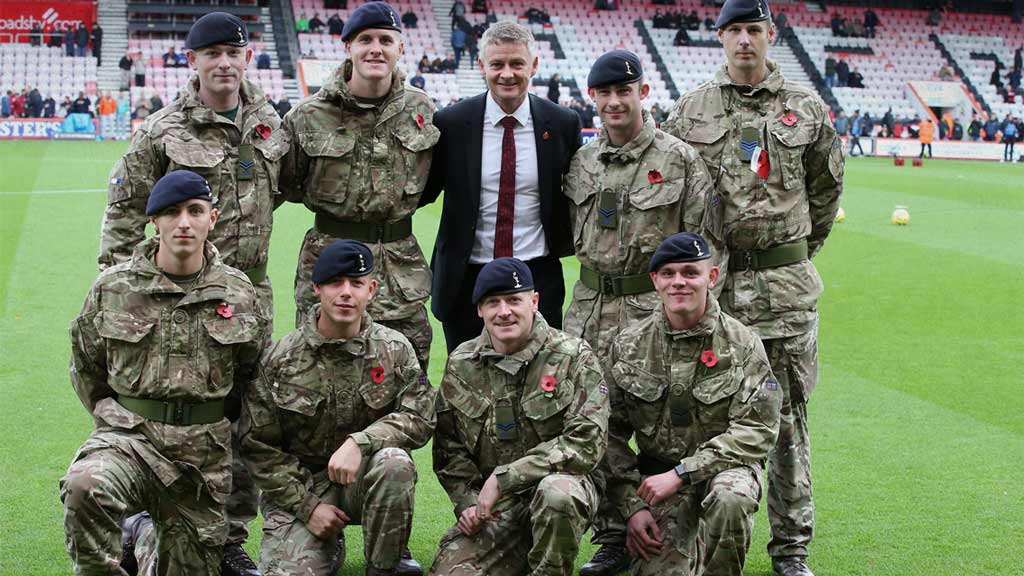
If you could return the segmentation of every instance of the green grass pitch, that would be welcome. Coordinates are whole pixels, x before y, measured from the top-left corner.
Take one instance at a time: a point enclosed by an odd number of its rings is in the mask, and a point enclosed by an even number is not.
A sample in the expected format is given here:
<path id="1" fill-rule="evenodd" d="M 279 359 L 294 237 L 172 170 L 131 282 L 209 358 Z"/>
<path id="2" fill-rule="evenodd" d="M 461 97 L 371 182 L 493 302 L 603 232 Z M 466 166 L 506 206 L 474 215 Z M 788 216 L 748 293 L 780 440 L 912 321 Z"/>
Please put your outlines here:
<path id="1" fill-rule="evenodd" d="M 817 527 L 809 564 L 821 575 L 1024 575 L 1024 494 L 1020 483 L 1024 454 L 1024 231 L 1024 168 L 1007 164 L 930 161 L 923 167 L 894 167 L 889 159 L 848 160 L 844 204 L 847 220 L 837 225 L 816 262 L 827 286 L 821 304 L 821 382 L 810 403 Z M 73 392 L 67 376 L 68 328 L 96 274 L 98 236 L 109 169 L 125 149 L 125 143 L 0 142 L 0 575 L 70 574 L 56 484 L 92 423 Z M 301 205 L 279 209 L 269 263 L 276 289 L 276 338 L 291 328 L 293 272 L 302 235 L 313 220 Z M 453 524 L 452 508 L 431 471 L 429 448 L 415 452 L 420 472 L 412 550 L 419 562 L 429 565 L 442 532 Z M 767 522 L 761 506 L 746 574 L 768 575 Z M 418 212 L 414 229 L 428 255 L 440 214 L 438 205 Z M 346 575 L 362 574 L 361 537 L 351 528 Z M 445 358 L 440 326 L 436 326 L 430 380 L 438 382 Z M 910 226 L 892 226 L 888 217 L 896 204 L 910 207 Z M 575 282 L 578 264 L 566 259 L 566 282 Z M 585 542 L 580 553 L 581 563 L 595 549 Z M 248 545 L 258 551 L 258 524 Z"/>

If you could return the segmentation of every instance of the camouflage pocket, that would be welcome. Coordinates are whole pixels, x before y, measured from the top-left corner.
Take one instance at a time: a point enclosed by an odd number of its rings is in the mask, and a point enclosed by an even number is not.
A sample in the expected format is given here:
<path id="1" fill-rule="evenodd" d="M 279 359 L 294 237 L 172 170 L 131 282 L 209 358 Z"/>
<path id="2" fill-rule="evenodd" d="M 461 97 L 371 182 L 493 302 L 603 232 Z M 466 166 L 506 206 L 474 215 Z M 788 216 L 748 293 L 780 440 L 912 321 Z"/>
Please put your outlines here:
<path id="1" fill-rule="evenodd" d="M 791 265 L 767 269 L 762 272 L 764 278 L 769 289 L 769 305 L 772 312 L 779 313 L 816 310 L 817 303 L 823 291 L 823 284 L 814 264 L 809 259 Z"/>
<path id="2" fill-rule="evenodd" d="M 721 161 L 723 157 L 723 153 L 727 140 L 728 129 L 720 123 L 706 123 L 691 119 L 686 120 L 690 125 L 681 139 L 695 148 L 705 162 L 716 190 L 721 173 Z"/>
<path id="3" fill-rule="evenodd" d="M 777 119 L 769 124 L 768 129 L 776 146 L 771 160 L 772 166 L 770 171 L 775 172 L 777 168 L 781 172 L 781 179 L 783 187 L 788 190 L 802 190 L 805 186 L 806 171 L 803 163 L 805 150 L 814 139 L 814 128 L 806 123 L 802 123 L 792 126 L 787 126 Z"/>
<path id="4" fill-rule="evenodd" d="M 148 336 L 156 324 L 155 320 L 109 310 L 104 310 L 95 315 L 93 322 L 98 335 L 106 340 L 107 383 L 118 393 L 136 392 L 142 375 L 148 364 L 148 351 L 152 343 Z"/>
<path id="5" fill-rule="evenodd" d="M 128 199 L 144 190 L 147 194 L 154 182 L 148 181 L 148 177 L 150 165 L 144 152 L 138 150 L 129 152 L 115 164 L 109 179 L 108 196 L 108 204 L 114 204 Z"/>
<path id="6" fill-rule="evenodd" d="M 524 397 L 521 401 L 522 414 L 529 420 L 537 435 L 544 442 L 560 435 L 564 428 L 564 413 L 572 402 L 575 395 L 575 384 L 569 379 L 562 380 L 554 375 L 548 375 L 534 385 L 534 390 L 524 392 Z M 546 380 L 548 377 L 555 380 Z M 549 382 L 551 388 L 548 392 Z"/>
<path id="7" fill-rule="evenodd" d="M 697 414 L 705 433 L 705 437 L 711 437 L 721 434 L 728 428 L 730 420 L 729 415 L 732 398 L 740 389 L 742 375 L 732 367 L 696 382 L 693 387 L 692 395 L 697 402 Z"/>
<path id="8" fill-rule="evenodd" d="M 432 155 L 432 149 L 440 139 L 440 130 L 432 124 L 425 124 L 422 129 L 405 125 L 396 128 L 393 134 L 399 146 L 400 151 L 397 168 L 401 170 L 395 174 L 395 189 L 400 190 L 407 196 L 416 196 L 420 194 L 425 186 L 430 167 Z"/>
<path id="9" fill-rule="evenodd" d="M 475 392 L 467 383 L 449 373 L 442 383 L 442 392 L 445 404 L 454 409 L 453 414 L 460 437 L 466 448 L 472 453 L 476 453 L 476 448 L 484 425 L 488 418 L 488 413 L 491 403 L 490 399 L 483 395 Z"/>
<path id="10" fill-rule="evenodd" d="M 195 141 L 188 142 L 167 137 L 164 141 L 165 152 L 170 161 L 166 172 L 182 169 L 194 172 L 204 177 L 211 186 L 216 201 L 219 197 L 221 187 L 219 175 L 220 167 L 226 156 L 223 148 L 215 146 L 209 146 L 201 142 Z"/>
<path id="11" fill-rule="evenodd" d="M 666 378 L 657 376 L 632 365 L 618 361 L 612 368 L 615 384 L 622 391 L 628 418 L 637 434 L 648 438 L 652 438 L 663 419 L 667 404 L 666 400 L 669 383 Z"/>
<path id="12" fill-rule="evenodd" d="M 348 195 L 349 179 L 354 155 L 352 154 L 356 141 L 355 135 L 323 131 L 301 132 L 298 136 L 303 151 L 310 159 L 309 177 L 306 184 L 308 194 L 313 198 L 332 203 L 344 203 Z"/>
<path id="13" fill-rule="evenodd" d="M 199 356 L 206 360 L 209 377 L 207 381 L 210 391 L 229 389 L 234 385 L 234 350 L 236 345 L 254 341 L 261 337 L 261 332 L 258 319 L 253 314 L 236 314 L 228 318 L 216 317 L 206 320 L 203 324 L 209 339 Z"/>
<path id="14" fill-rule="evenodd" d="M 787 373 L 791 393 L 799 394 L 798 402 L 806 402 L 817 385 L 818 377 L 817 327 L 809 332 L 782 340 L 782 346 L 787 357 L 785 369 Z"/>
<path id="15" fill-rule="evenodd" d="M 430 296 L 432 278 L 430 269 L 415 237 L 411 236 L 398 241 L 382 244 L 382 255 L 386 258 L 391 277 L 404 300 L 411 303 L 418 302 L 425 300 Z"/>
<path id="16" fill-rule="evenodd" d="M 842 182 L 845 170 L 845 148 L 841 139 L 837 135 L 834 139 L 831 150 L 829 154 L 829 169 L 834 181 L 838 183 Z"/>
<path id="17" fill-rule="evenodd" d="M 372 364 L 365 371 L 359 391 L 364 403 L 373 411 L 384 411 L 391 412 L 392 408 L 397 409 L 398 385 L 398 379 L 393 368 L 380 366 L 380 376 L 375 376 L 378 365 Z M 380 382 L 375 382 L 374 377 L 380 378 Z"/>
<path id="18" fill-rule="evenodd" d="M 278 193 L 278 179 L 281 166 L 281 159 L 288 150 L 290 143 L 290 137 L 285 130 L 279 129 L 274 131 L 270 138 L 257 140 L 253 143 L 255 148 L 260 154 L 263 160 L 263 166 L 268 182 L 271 194 L 274 195 Z"/>

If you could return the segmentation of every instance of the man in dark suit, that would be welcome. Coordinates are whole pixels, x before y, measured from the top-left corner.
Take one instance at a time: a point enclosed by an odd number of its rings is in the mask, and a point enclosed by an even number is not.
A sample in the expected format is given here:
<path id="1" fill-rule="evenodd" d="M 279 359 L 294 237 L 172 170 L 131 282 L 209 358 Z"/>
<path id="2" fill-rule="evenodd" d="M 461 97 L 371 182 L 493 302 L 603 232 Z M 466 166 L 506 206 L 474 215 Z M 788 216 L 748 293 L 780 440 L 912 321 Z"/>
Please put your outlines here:
<path id="1" fill-rule="evenodd" d="M 471 299 L 472 290 L 481 267 L 495 258 L 511 255 L 528 263 L 540 296 L 539 310 L 550 325 L 560 329 L 565 291 L 560 257 L 572 254 L 572 240 L 567 203 L 561 189 L 562 177 L 581 142 L 579 117 L 570 110 L 527 93 L 538 65 L 531 32 L 514 22 L 500 22 L 491 26 L 481 39 L 480 66 L 489 91 L 435 113 L 434 123 L 441 131 L 441 139 L 435 148 L 429 179 L 419 205 L 433 203 L 444 189 L 442 216 L 432 258 L 432 312 L 442 323 L 449 352 L 480 334 L 484 326 Z"/>

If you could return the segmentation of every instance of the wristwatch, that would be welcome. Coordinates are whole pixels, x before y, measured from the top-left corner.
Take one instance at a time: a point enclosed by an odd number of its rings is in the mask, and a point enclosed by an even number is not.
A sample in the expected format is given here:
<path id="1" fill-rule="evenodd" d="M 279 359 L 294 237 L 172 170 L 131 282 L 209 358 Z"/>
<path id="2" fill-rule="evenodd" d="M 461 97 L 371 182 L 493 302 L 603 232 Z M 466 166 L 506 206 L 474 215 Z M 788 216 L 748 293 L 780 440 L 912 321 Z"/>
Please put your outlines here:
<path id="1" fill-rule="evenodd" d="M 680 479 L 684 479 L 685 481 L 685 476 L 686 472 L 683 464 L 681 463 L 673 468 L 674 471 Z"/>

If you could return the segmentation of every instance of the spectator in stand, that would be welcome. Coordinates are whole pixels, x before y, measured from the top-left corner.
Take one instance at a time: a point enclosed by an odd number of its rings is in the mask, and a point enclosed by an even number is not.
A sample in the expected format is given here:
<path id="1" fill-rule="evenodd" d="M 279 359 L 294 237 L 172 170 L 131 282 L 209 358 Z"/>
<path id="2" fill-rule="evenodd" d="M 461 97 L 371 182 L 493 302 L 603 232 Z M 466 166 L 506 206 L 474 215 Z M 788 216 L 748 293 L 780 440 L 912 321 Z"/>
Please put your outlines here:
<path id="1" fill-rule="evenodd" d="M 850 140 L 849 156 L 865 155 L 859 139 L 863 129 L 862 119 L 859 110 L 856 109 L 850 123 Z M 854 154 L 855 147 L 859 152 L 859 154 Z"/>
<path id="2" fill-rule="evenodd" d="M 654 122 L 656 127 L 661 125 L 667 117 L 667 113 L 656 103 L 651 106 L 650 112 L 652 119 Z"/>
<path id="3" fill-rule="evenodd" d="M 715 29 L 715 21 L 710 16 L 704 19 L 704 27 L 706 31 L 711 31 Z"/>
<path id="4" fill-rule="evenodd" d="M 73 114 L 77 113 L 93 115 L 91 108 L 91 100 L 85 96 L 84 92 L 80 91 L 78 96 L 72 103 L 69 113 Z"/>
<path id="5" fill-rule="evenodd" d="M 85 57 L 90 37 L 90 35 L 83 22 L 81 23 L 75 33 L 75 40 L 76 56 L 81 57 Z"/>
<path id="6" fill-rule="evenodd" d="M 673 40 L 673 46 L 680 47 L 688 46 L 690 43 L 690 38 L 687 32 L 684 28 L 680 28 L 677 32 Z"/>
<path id="7" fill-rule="evenodd" d="M 145 87 L 146 69 L 145 59 L 140 52 L 134 59 L 132 62 L 132 72 L 134 76 L 134 82 L 136 87 Z"/>
<path id="8" fill-rule="evenodd" d="M 338 13 L 333 13 L 327 21 L 328 33 L 333 36 L 339 36 L 342 34 L 344 26 L 344 22 L 340 17 Z M 405 23 L 405 19 L 403 16 L 403 23 Z"/>
<path id="9" fill-rule="evenodd" d="M 987 119 L 984 125 L 984 130 L 983 141 L 994 142 L 996 137 L 996 134 L 999 130 L 999 123 L 994 114 L 990 114 Z"/>
<path id="10" fill-rule="evenodd" d="M 869 112 L 865 112 L 861 120 L 861 129 L 859 135 L 865 137 L 871 138 L 874 136 L 875 120 L 871 116 Z"/>
<path id="11" fill-rule="evenodd" d="M 70 97 L 66 95 L 63 102 L 61 103 L 60 108 L 57 115 L 61 118 L 65 118 L 71 111 L 73 103 Z"/>
<path id="12" fill-rule="evenodd" d="M 56 113 L 56 102 L 52 96 L 48 95 L 43 101 L 42 118 L 54 118 Z"/>
<path id="13" fill-rule="evenodd" d="M 12 116 L 12 108 L 13 92 L 9 89 L 0 99 L 0 118 L 6 118 Z"/>
<path id="14" fill-rule="evenodd" d="M 91 33 L 92 41 L 92 52 L 97 62 L 98 67 L 101 63 L 101 54 L 104 31 L 98 23 L 94 21 Z"/>
<path id="15" fill-rule="evenodd" d="M 151 112 L 155 113 L 165 106 L 158 92 L 154 91 L 150 99 L 150 106 Z"/>
<path id="16" fill-rule="evenodd" d="M 410 84 L 415 87 L 421 90 L 425 91 L 425 87 L 426 83 L 425 79 L 418 71 L 410 80 Z"/>
<path id="17" fill-rule="evenodd" d="M 129 90 L 131 82 L 131 71 L 133 62 L 129 51 L 127 49 L 125 53 L 119 61 L 118 66 L 120 73 L 120 85 L 119 87 L 121 91 Z"/>
<path id="18" fill-rule="evenodd" d="M 921 123 L 918 132 L 918 136 L 921 146 L 921 151 L 918 158 L 923 158 L 925 155 L 925 150 L 927 146 L 928 158 L 932 158 L 932 143 L 934 138 L 936 127 L 930 118 L 926 118 Z"/>
<path id="19" fill-rule="evenodd" d="M 1024 45 L 1016 49 L 1014 53 L 1013 66 L 1017 69 L 1024 69 Z"/>
<path id="20" fill-rule="evenodd" d="M 63 33 L 60 29 L 56 27 L 52 27 L 49 35 L 47 45 L 50 47 L 54 47 L 58 48 L 62 47 L 63 43 Z"/>
<path id="21" fill-rule="evenodd" d="M 431 62 L 428 56 L 424 54 L 418 64 L 417 71 L 422 74 L 423 73 L 431 73 Z"/>
<path id="22" fill-rule="evenodd" d="M 547 96 L 548 100 L 558 105 L 560 101 L 560 76 L 558 73 L 554 73 L 550 78 L 548 84 L 548 92 Z"/>
<path id="23" fill-rule="evenodd" d="M 849 118 L 846 116 L 844 111 L 840 110 L 834 121 L 834 125 L 836 132 L 839 136 L 847 136 L 849 132 Z"/>
<path id="24" fill-rule="evenodd" d="M 685 20 L 685 26 L 687 30 L 696 31 L 700 29 L 701 20 L 697 14 L 696 10 L 692 10 Z M 780 13 L 779 18 L 785 19 L 785 15 L 782 13 Z M 781 26 L 778 19 L 777 22 L 777 26 Z"/>
<path id="25" fill-rule="evenodd" d="M 534 7 L 530 7 L 524 14 L 529 24 L 543 24 L 550 23 L 550 17 L 548 13 L 543 10 Z"/>
<path id="26" fill-rule="evenodd" d="M 854 19 L 849 25 L 848 30 L 848 35 L 851 37 L 866 37 L 865 29 L 863 23 L 859 20 Z"/>
<path id="27" fill-rule="evenodd" d="M 116 116 L 116 135 L 118 139 L 127 138 L 131 132 L 130 128 L 131 124 L 131 111 L 129 91 L 122 91 L 118 99 L 118 104 Z"/>
<path id="28" fill-rule="evenodd" d="M 444 73 L 444 64 L 440 57 L 436 57 L 431 63 L 429 71 L 431 73 Z"/>
<path id="29" fill-rule="evenodd" d="M 1013 162 L 1014 158 L 1014 145 L 1020 135 L 1020 127 L 1011 114 L 1007 114 L 1004 122 L 1001 128 L 1003 133 L 1004 153 L 1003 161 Z"/>
<path id="30" fill-rule="evenodd" d="M 457 71 L 458 66 L 453 55 L 449 53 L 446 58 L 441 64 L 441 72 L 449 74 L 453 74 Z"/>
<path id="31" fill-rule="evenodd" d="M 267 52 L 261 52 L 256 59 L 256 68 L 259 70 L 267 70 L 271 69 L 271 58 Z"/>
<path id="32" fill-rule="evenodd" d="M 327 9 L 347 9 L 348 0 L 324 0 L 324 7 Z"/>
<path id="33" fill-rule="evenodd" d="M 178 56 L 173 46 L 171 46 L 166 53 L 162 57 L 163 64 L 165 68 L 172 68 L 177 66 Z"/>
<path id="34" fill-rule="evenodd" d="M 948 139 L 952 138 L 955 122 L 951 112 L 947 110 L 943 115 L 940 122 L 941 126 L 941 132 L 940 139 Z"/>
<path id="35" fill-rule="evenodd" d="M 314 13 L 313 17 L 309 20 L 308 24 L 310 32 L 318 34 L 321 33 L 325 25 L 323 21 L 319 17 L 318 13 Z"/>
<path id="36" fill-rule="evenodd" d="M 970 141 L 979 141 L 981 137 L 982 123 L 979 119 L 976 112 L 972 112 L 971 122 L 969 124 L 967 130 L 967 136 Z"/>
<path id="37" fill-rule="evenodd" d="M 864 88 L 863 79 L 863 75 L 859 72 L 856 66 L 853 71 L 850 72 L 847 81 L 847 85 L 851 88 Z"/>
<path id="38" fill-rule="evenodd" d="M 37 88 L 34 87 L 30 89 L 27 97 L 25 106 L 26 110 L 26 117 L 37 118 L 42 116 L 43 99 L 41 94 Z"/>
<path id="39" fill-rule="evenodd" d="M 30 31 L 29 42 L 30 46 L 37 47 L 42 46 L 43 36 L 44 36 L 43 31 L 38 22 L 31 27 Z"/>
<path id="40" fill-rule="evenodd" d="M 842 35 L 841 33 L 843 29 L 843 20 L 838 13 L 834 13 L 831 19 L 830 24 L 831 29 L 833 37 L 838 37 Z"/>
<path id="41" fill-rule="evenodd" d="M 402 15 L 401 19 L 402 23 L 405 28 L 417 28 L 418 24 L 418 17 L 412 9 L 411 7 Z"/>
<path id="42" fill-rule="evenodd" d="M 836 65 L 836 73 L 839 87 L 845 87 L 848 85 L 849 73 L 850 73 L 849 64 L 841 58 Z"/>
<path id="43" fill-rule="evenodd" d="M 305 15 L 300 15 L 296 23 L 296 33 L 310 33 L 309 21 Z"/>
<path id="44" fill-rule="evenodd" d="M 941 23 L 942 15 L 939 9 L 936 7 L 931 10 L 928 15 L 926 19 L 926 25 L 931 26 L 937 26 Z"/>
<path id="45" fill-rule="evenodd" d="M 460 19 L 464 19 L 466 14 L 466 7 L 462 0 L 455 0 L 450 9 L 449 14 L 452 19 L 451 27 L 456 27 L 458 24 Z"/>
<path id="46" fill-rule="evenodd" d="M 478 59 L 478 38 L 474 30 L 472 28 L 466 38 L 466 47 L 469 57 L 471 66 L 475 66 Z"/>
<path id="47" fill-rule="evenodd" d="M 289 99 L 287 95 L 283 95 L 281 99 L 277 103 L 274 107 L 278 113 L 281 118 L 282 118 L 291 110 L 292 106 Z"/>
<path id="48" fill-rule="evenodd" d="M 951 134 L 951 140 L 963 140 L 964 136 L 964 130 L 962 124 L 958 120 L 954 120 L 953 128 Z"/>
<path id="49" fill-rule="evenodd" d="M 473 0 L 472 5 L 472 13 L 481 13 L 486 14 L 488 11 L 488 6 L 486 0 Z"/>
<path id="50" fill-rule="evenodd" d="M 73 57 L 75 53 L 75 33 L 73 24 L 67 23 L 64 35 L 65 54 L 69 57 Z"/>
<path id="51" fill-rule="evenodd" d="M 871 9 L 867 9 L 864 14 L 864 25 L 866 37 L 871 38 L 876 38 L 876 29 L 879 24 L 879 19 L 877 14 Z"/>
<path id="52" fill-rule="evenodd" d="M 97 104 L 96 108 L 99 119 L 99 124 L 100 138 L 105 139 L 112 138 L 114 134 L 117 108 L 117 103 L 111 96 L 110 92 L 104 92 Z"/>
<path id="53" fill-rule="evenodd" d="M 1007 76 L 1009 86 L 1016 92 L 1020 91 L 1021 83 L 1021 76 L 1022 76 L 1020 67 L 1015 67 Z"/>
<path id="54" fill-rule="evenodd" d="M 894 132 L 895 119 L 894 118 L 891 107 L 890 107 L 883 116 L 882 123 L 886 130 L 887 137 L 891 137 Z"/>
<path id="55" fill-rule="evenodd" d="M 655 13 L 652 18 L 652 27 L 655 29 L 662 29 L 667 28 L 666 16 L 665 16 L 660 9 L 656 9 Z"/>
<path id="56" fill-rule="evenodd" d="M 148 100 L 143 98 L 138 101 L 135 109 L 133 113 L 133 119 L 143 120 L 149 116 L 151 112 L 150 106 Z"/>
<path id="57" fill-rule="evenodd" d="M 456 69 L 460 67 L 461 64 L 462 54 L 465 49 L 467 34 L 462 28 L 457 26 L 452 30 L 450 40 L 454 53 L 454 60 Z"/>
<path id="58" fill-rule="evenodd" d="M 997 91 L 1002 89 L 1003 85 L 1001 78 L 1001 72 L 1000 74 L 1002 68 L 1000 63 L 997 60 L 994 64 L 994 68 L 992 73 L 990 77 L 990 84 L 996 87 Z"/>

